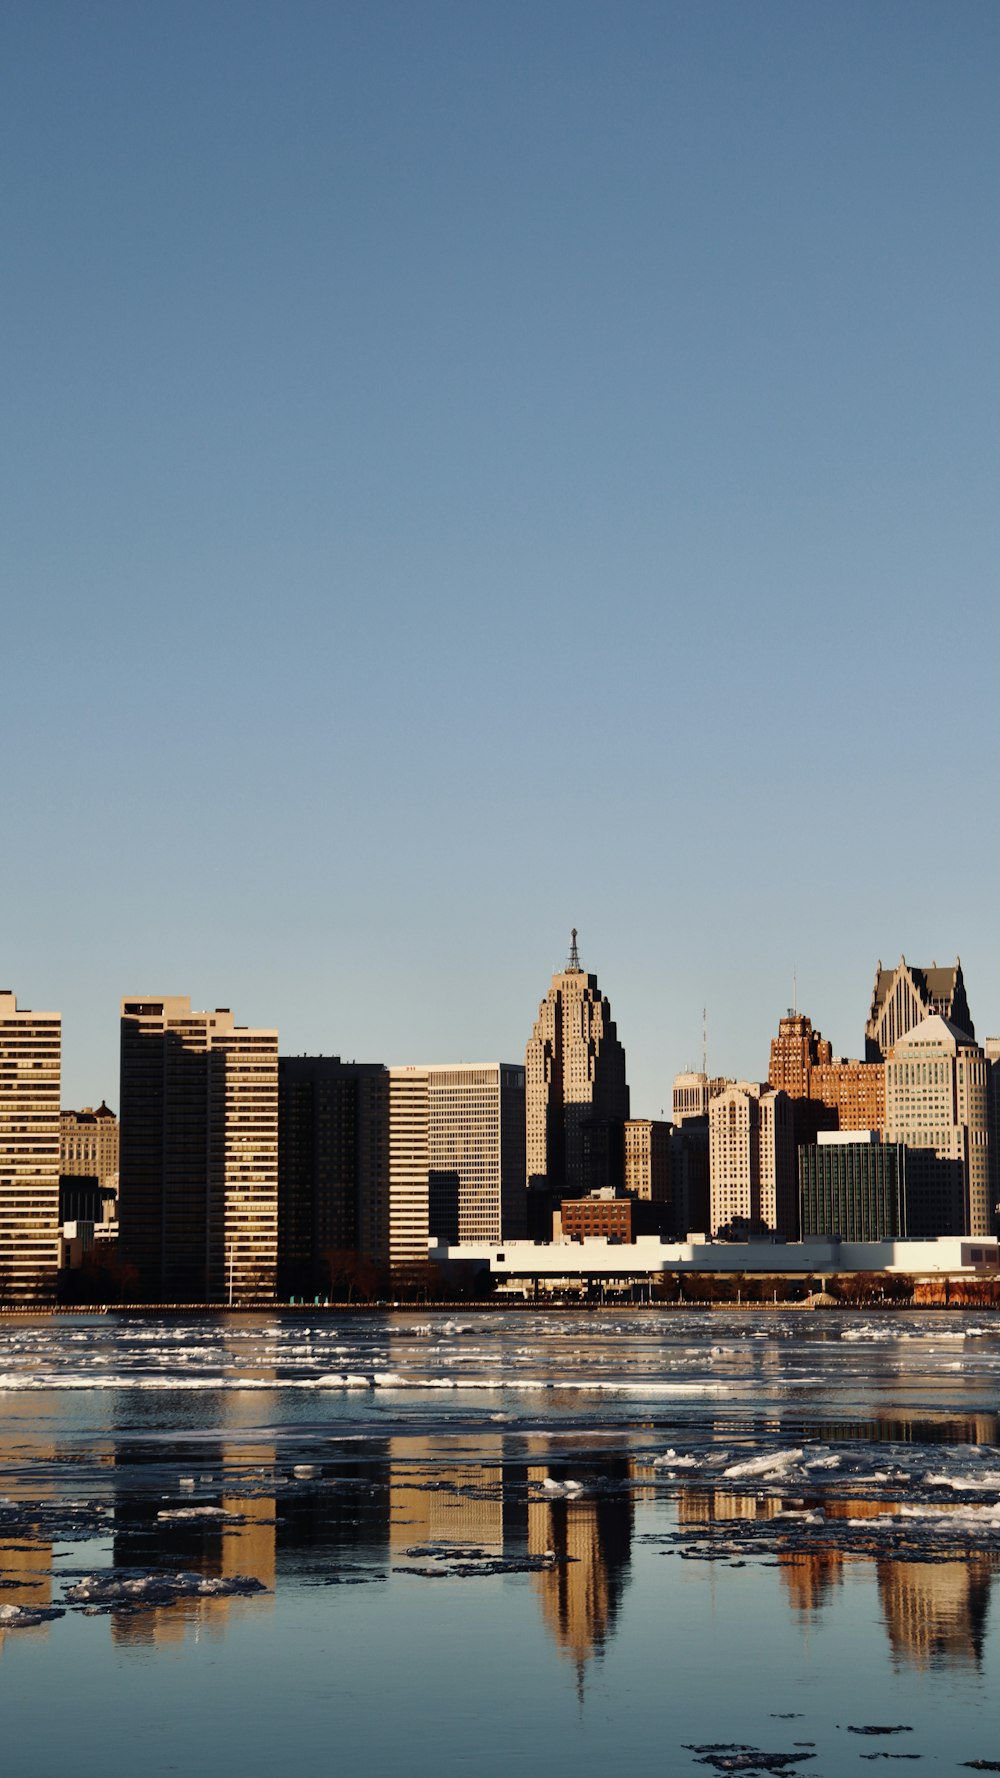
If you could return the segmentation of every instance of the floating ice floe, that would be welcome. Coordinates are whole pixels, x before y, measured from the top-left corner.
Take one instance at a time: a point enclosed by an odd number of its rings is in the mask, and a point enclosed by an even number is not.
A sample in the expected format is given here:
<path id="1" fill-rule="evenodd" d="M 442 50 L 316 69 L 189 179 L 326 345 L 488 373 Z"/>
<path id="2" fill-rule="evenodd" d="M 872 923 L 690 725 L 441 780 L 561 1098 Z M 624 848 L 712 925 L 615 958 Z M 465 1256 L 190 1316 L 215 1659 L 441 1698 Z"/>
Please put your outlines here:
<path id="1" fill-rule="evenodd" d="M 698 1470 L 701 1466 L 700 1460 L 690 1455 L 679 1455 L 673 1448 L 654 1459 L 653 1468 L 665 1468 L 672 1471 L 685 1470 Z"/>
<path id="2" fill-rule="evenodd" d="M 262 1582 L 253 1576 L 210 1577 L 187 1572 L 168 1573 L 141 1571 L 118 1571 L 87 1576 L 65 1589 L 65 1598 L 75 1604 L 137 1605 L 169 1604 L 181 1598 L 243 1596 L 267 1591 Z"/>
<path id="3" fill-rule="evenodd" d="M 570 1478 L 561 1481 L 551 1477 L 547 1477 L 543 1479 L 542 1485 L 546 1492 L 554 1496 L 573 1496 L 581 1493 L 583 1485 L 577 1480 Z"/>
<path id="4" fill-rule="evenodd" d="M 32 1628 L 51 1620 L 61 1617 L 65 1614 L 62 1608 L 49 1608 L 36 1606 L 9 1604 L 0 1604 L 0 1629 Z"/>
<path id="5" fill-rule="evenodd" d="M 724 1478 L 737 1479 L 755 1477 L 767 1477 L 785 1475 L 799 1463 L 805 1454 L 802 1448 L 793 1448 L 789 1450 L 767 1453 L 729 1465 L 723 1471 Z"/>
<path id="6" fill-rule="evenodd" d="M 201 1518 L 236 1523 L 245 1523 L 243 1515 L 212 1505 L 201 1505 L 162 1510 L 157 1513 L 157 1521 L 188 1521 Z"/>

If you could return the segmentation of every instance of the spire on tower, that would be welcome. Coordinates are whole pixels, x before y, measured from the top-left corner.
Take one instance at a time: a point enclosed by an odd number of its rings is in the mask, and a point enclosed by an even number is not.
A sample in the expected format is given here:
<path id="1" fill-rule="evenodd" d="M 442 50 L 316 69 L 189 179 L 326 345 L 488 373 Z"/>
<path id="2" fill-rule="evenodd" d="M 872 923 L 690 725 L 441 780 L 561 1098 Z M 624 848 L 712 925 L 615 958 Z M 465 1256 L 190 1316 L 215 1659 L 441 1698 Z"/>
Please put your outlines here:
<path id="1" fill-rule="evenodd" d="M 582 972 L 578 951 L 577 942 L 577 928 L 571 929 L 571 944 L 567 968 L 567 972 Z"/>

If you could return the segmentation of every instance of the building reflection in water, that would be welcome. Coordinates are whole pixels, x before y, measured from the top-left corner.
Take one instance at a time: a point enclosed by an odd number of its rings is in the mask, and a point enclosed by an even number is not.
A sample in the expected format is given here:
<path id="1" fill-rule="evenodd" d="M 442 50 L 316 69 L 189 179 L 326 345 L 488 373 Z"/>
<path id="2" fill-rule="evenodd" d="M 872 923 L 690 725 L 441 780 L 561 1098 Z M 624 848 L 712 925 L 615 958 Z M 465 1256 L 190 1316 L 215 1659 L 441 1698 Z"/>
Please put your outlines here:
<path id="1" fill-rule="evenodd" d="M 621 1455 L 553 1459 L 550 1440 L 510 1434 L 393 1436 L 326 1446 L 312 1488 L 306 1476 L 287 1488 L 275 1478 L 292 1460 L 265 1429 L 281 1420 L 280 1379 L 269 1366 L 265 1332 L 248 1342 L 245 1322 L 231 1342 L 232 1364 L 253 1375 L 253 1391 L 222 1391 L 204 1401 L 219 1434 L 192 1443 L 194 1490 L 165 1498 L 154 1469 L 177 1458 L 162 1442 L 129 1431 L 115 1446 L 115 1567 L 255 1578 L 268 1591 L 248 1598 L 202 1596 L 111 1613 L 115 1643 L 140 1645 L 177 1643 L 190 1633 L 222 1636 L 236 1614 L 269 1610 L 282 1579 L 315 1586 L 378 1576 L 426 1546 L 470 1550 L 498 1560 L 556 1558 L 529 1576 L 553 1645 L 583 1679 L 588 1662 L 599 1658 L 613 1636 L 629 1579 L 636 1506 L 660 1510 L 662 1492 L 643 1485 L 651 1470 Z M 886 1500 L 824 1500 L 831 1538 L 774 1550 L 784 1598 L 800 1620 L 814 1618 L 829 1604 L 850 1563 L 873 1565 L 893 1660 L 921 1666 L 980 1663 L 992 1579 L 1000 1558 L 977 1553 L 942 1561 L 895 1561 L 872 1550 L 836 1548 L 837 1520 L 875 1518 L 900 1509 Z M 680 1486 L 674 1500 L 679 1529 L 757 1522 L 766 1537 L 783 1501 L 720 1489 Z M 51 1604 L 51 1546 L 11 1540 L 0 1552 L 5 1602 Z M 962 1423 L 870 1422 L 854 1431 L 859 1438 L 991 1443 L 999 1432 L 995 1414 Z M 188 1501 L 234 1515 L 161 1519 L 162 1510 L 183 1508 Z M 582 1483 L 580 1491 L 562 1491 L 570 1477 Z"/>
<path id="2" fill-rule="evenodd" d="M 993 1552 L 983 1552 L 952 1561 L 928 1562 L 881 1562 L 877 1564 L 878 1587 L 894 1664 L 909 1664 L 921 1669 L 950 1666 L 977 1667 L 981 1665 L 990 1590 L 998 1559 Z"/>
<path id="3" fill-rule="evenodd" d="M 548 1480 L 562 1480 L 560 1471 L 547 1464 L 530 1466 L 527 1475 L 530 1490 L 527 1507 L 527 1552 L 534 1557 L 554 1553 L 558 1561 L 530 1577 L 541 1602 L 543 1617 L 560 1652 L 575 1664 L 581 1686 L 586 1662 L 602 1653 L 613 1632 L 629 1575 L 634 1508 L 631 1487 L 631 1464 L 626 1457 L 607 1457 L 587 1460 L 584 1491 L 580 1495 L 546 1498 L 537 1491 Z"/>
<path id="4" fill-rule="evenodd" d="M 50 1540 L 28 1540 L 22 1535 L 13 1535 L 0 1540 L 0 1603 L 18 1607 L 47 1608 L 52 1605 L 52 1568 L 53 1546 Z M 25 1470 L 26 1449 L 22 1440 L 16 1443 L 0 1442 L 0 1491 L 11 1502 L 54 1498 L 51 1486 L 29 1486 Z M 30 1452 L 31 1461 L 38 1464 L 40 1474 L 45 1474 L 41 1466 L 55 1459 L 56 1447 L 50 1442 L 33 1441 Z M 7 1635 L 43 1637 L 49 1632 L 50 1623 L 7 1631 L 0 1622 L 0 1655 Z"/>
<path id="5" fill-rule="evenodd" d="M 996 1552 L 982 1551 L 930 1561 L 881 1558 L 869 1552 L 826 1548 L 776 1551 L 781 1581 L 793 1610 L 802 1617 L 815 1616 L 829 1601 L 832 1590 L 842 1582 L 845 1564 L 875 1565 L 881 1607 L 894 1662 L 924 1669 L 936 1666 L 980 1666 L 982 1658 L 991 1584 L 1000 1564 Z M 723 1490 L 681 1489 L 677 1499 L 678 1524 L 721 1527 L 734 1521 L 759 1521 L 763 1526 L 783 1509 L 782 1499 L 742 1496 Z M 823 1506 L 826 1522 L 875 1520 L 900 1512 L 900 1502 L 868 1499 L 825 1500 Z"/>
<path id="6" fill-rule="evenodd" d="M 272 1479 L 278 1454 L 272 1438 L 253 1436 L 252 1428 L 272 1420 L 277 1411 L 276 1394 L 259 1383 L 278 1380 L 266 1364 L 264 1322 L 258 1338 L 246 1339 L 247 1326 L 222 1339 L 229 1367 L 254 1379 L 253 1391 L 219 1391 L 211 1403 L 219 1422 L 219 1436 L 198 1442 L 191 1469 L 196 1491 L 163 1497 L 163 1490 L 144 1486 L 144 1472 L 163 1461 L 160 1444 L 127 1436 L 116 1441 L 114 1567 L 184 1572 L 217 1581 L 242 1576 L 257 1580 L 268 1591 L 248 1598 L 223 1594 L 186 1596 L 170 1604 L 134 1604 L 111 1612 L 111 1639 L 120 1646 L 180 1643 L 189 1632 L 222 1638 L 234 1613 L 272 1607 L 276 1580 L 276 1501 Z M 162 1518 L 162 1512 L 194 1512 L 187 1518 Z M 204 1506 L 220 1508 L 220 1515 L 197 1513 Z"/>

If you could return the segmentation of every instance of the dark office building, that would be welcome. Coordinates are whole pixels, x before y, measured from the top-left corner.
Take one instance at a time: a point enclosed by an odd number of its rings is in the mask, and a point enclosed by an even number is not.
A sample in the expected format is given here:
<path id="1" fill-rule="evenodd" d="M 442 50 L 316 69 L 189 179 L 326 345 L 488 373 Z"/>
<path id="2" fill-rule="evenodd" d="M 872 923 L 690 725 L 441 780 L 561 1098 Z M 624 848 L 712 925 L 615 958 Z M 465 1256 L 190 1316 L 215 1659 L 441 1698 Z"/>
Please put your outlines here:
<path id="1" fill-rule="evenodd" d="M 800 1223 L 802 1239 L 835 1235 L 848 1242 L 875 1242 L 919 1232 L 907 1228 L 906 1173 L 904 1145 L 881 1143 L 858 1132 L 855 1141 L 833 1140 L 799 1148 Z"/>
<path id="2" fill-rule="evenodd" d="M 381 1064 L 345 1063 L 335 1056 L 279 1057 L 278 1267 L 280 1295 L 311 1293 L 329 1286 L 330 1278 L 327 1256 L 331 1251 L 378 1251 L 371 1225 L 386 1212 L 388 1193 L 388 1072 Z"/>

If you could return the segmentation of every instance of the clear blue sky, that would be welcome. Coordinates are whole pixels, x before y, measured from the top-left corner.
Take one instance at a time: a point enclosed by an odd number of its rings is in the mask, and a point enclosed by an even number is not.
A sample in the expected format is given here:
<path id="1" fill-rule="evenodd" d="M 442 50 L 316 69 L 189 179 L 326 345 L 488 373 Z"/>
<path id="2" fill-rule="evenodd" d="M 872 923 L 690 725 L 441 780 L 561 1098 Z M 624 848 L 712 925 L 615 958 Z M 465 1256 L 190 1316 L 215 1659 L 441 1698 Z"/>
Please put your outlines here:
<path id="1" fill-rule="evenodd" d="M 758 1074 L 791 989 L 840 1052 L 858 1054 L 876 959 L 963 960 L 978 1035 L 1000 1029 L 998 850 L 1000 9 L 990 0 L 700 0 L 405 0 L 125 3 L 6 0 L 2 13 L 4 456 L 0 488 L 3 726 L 0 986 L 64 1014 L 64 1101 L 116 1100 L 119 995 L 174 991 L 281 1030 L 282 1047 L 394 1062 L 518 1058 L 572 923 L 619 1021 L 637 1115 L 668 1107 L 672 1073 L 700 1058 L 703 1003 L 713 1070 Z"/>

